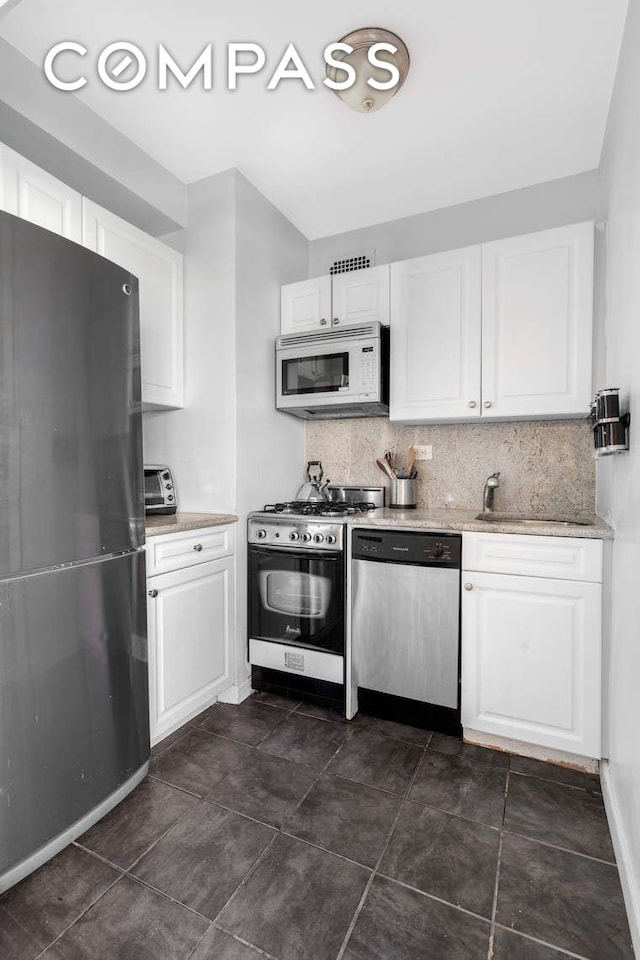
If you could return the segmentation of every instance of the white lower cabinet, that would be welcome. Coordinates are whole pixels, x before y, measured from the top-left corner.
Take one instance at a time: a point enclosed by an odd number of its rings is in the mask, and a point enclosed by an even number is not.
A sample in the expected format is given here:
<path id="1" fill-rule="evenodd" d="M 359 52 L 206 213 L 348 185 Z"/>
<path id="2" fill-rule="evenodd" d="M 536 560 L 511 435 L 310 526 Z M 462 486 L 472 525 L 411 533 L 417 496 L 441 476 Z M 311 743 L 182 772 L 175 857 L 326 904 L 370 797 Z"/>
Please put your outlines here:
<path id="1" fill-rule="evenodd" d="M 234 630 L 234 555 L 228 555 L 221 558 L 188 565 L 147 578 L 147 594 L 150 704 L 150 738 L 153 745 L 217 699 L 217 695 L 231 685 L 232 657 Z M 191 531 L 194 552 L 203 537 L 211 530 Z M 172 536 L 153 538 L 154 549 L 161 540 L 169 542 Z"/>
<path id="2" fill-rule="evenodd" d="M 466 729 L 591 758 L 601 757 L 601 541 L 492 534 L 465 534 L 462 604 L 462 725 Z M 477 569 L 490 563 L 495 567 L 501 553 L 504 573 Z M 568 579 L 574 561 L 577 574 L 591 579 Z M 562 579 L 554 575 L 554 562 L 562 562 Z M 586 546 L 589 562 L 585 571 L 583 560 Z M 526 575 L 532 566 L 540 575 Z"/>

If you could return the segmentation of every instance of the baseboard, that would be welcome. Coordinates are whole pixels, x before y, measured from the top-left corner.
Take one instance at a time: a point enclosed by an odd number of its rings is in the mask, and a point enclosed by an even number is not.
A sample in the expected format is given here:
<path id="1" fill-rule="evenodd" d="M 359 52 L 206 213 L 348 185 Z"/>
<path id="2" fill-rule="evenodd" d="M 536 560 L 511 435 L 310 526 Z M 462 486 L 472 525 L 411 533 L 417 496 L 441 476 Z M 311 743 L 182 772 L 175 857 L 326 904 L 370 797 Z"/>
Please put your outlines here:
<path id="1" fill-rule="evenodd" d="M 250 696 L 252 687 L 250 677 L 243 680 L 240 684 L 235 684 L 227 688 L 219 694 L 217 698 L 219 702 L 234 704 L 240 704 Z"/>
<path id="2" fill-rule="evenodd" d="M 603 790 L 603 797 L 621 881 L 622 888 L 636 957 L 640 959 L 640 880 L 633 863 L 625 833 L 622 827 L 619 805 L 608 761 L 604 759 L 601 763 L 601 782 Z"/>

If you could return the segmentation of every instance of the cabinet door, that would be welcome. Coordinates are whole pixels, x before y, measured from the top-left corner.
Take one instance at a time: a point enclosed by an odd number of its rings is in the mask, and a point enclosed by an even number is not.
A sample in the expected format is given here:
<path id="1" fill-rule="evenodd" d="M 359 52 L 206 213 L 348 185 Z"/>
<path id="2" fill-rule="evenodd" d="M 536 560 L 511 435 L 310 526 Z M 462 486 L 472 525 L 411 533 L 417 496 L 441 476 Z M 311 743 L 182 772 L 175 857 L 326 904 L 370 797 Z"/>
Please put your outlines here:
<path id="1" fill-rule="evenodd" d="M 390 271 L 389 264 L 332 276 L 332 325 L 338 325 L 378 321 L 388 326 L 390 318 L 390 296 L 389 283 Z"/>
<path id="2" fill-rule="evenodd" d="M 601 670 L 601 584 L 517 576 L 498 575 L 464 571 L 462 597 L 462 727 L 594 758 L 600 757 Z"/>
<path id="3" fill-rule="evenodd" d="M 81 195 L 28 160 L 6 147 L 0 147 L 0 205 L 2 209 L 76 242 L 80 243 L 82 239 Z"/>
<path id="4" fill-rule="evenodd" d="M 183 375 L 183 258 L 181 254 L 106 210 L 85 199 L 83 203 L 83 241 L 84 245 L 127 269 L 138 277 L 140 293 L 141 354 L 142 374 L 142 398 L 146 409 L 165 407 L 175 408 L 184 406 Z"/>
<path id="5" fill-rule="evenodd" d="M 481 282 L 481 255 L 479 246 L 462 249 L 391 264 L 391 378 L 390 419 L 403 422 L 466 419 L 480 416 Z"/>
<path id="6" fill-rule="evenodd" d="M 281 286 L 281 333 L 286 334 L 329 327 L 331 322 L 331 279 L 328 275 Z"/>
<path id="7" fill-rule="evenodd" d="M 233 585 L 234 557 L 227 557 L 191 568 L 149 578 L 147 582 L 148 594 L 147 604 L 149 647 L 150 723 L 152 745 L 215 700 L 216 695 L 231 684 L 231 646 L 233 634 Z"/>
<path id="8" fill-rule="evenodd" d="M 483 417 L 522 418 L 587 415 L 591 396 L 593 297 L 593 222 L 588 222 L 485 244 L 482 248 L 482 371 Z"/>

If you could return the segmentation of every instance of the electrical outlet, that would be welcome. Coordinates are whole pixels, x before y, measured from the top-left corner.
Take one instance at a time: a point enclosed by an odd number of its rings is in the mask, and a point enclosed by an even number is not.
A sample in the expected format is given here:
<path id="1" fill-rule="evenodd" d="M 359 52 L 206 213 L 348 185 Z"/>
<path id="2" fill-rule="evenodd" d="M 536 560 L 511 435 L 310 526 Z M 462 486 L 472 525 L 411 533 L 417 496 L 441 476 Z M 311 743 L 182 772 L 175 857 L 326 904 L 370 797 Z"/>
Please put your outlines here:
<path id="1" fill-rule="evenodd" d="M 415 455 L 416 460 L 433 460 L 433 450 L 432 445 L 414 445 Z"/>

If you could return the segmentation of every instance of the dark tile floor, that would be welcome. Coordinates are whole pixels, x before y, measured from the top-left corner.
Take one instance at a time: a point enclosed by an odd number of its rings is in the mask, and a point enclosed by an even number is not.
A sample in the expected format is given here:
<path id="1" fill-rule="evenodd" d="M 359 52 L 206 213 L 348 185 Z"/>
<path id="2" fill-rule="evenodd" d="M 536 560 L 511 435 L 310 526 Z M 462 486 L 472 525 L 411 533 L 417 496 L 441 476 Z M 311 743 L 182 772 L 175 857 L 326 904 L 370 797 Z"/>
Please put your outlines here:
<path id="1" fill-rule="evenodd" d="M 0 899 L 0 957 L 4 960 L 361 960 L 632 960 L 633 955 L 618 876 L 597 777 L 465 745 L 455 739 L 363 716 L 349 724 L 325 709 L 258 694 L 239 707 L 217 704 L 154 749 L 149 776 L 120 806 L 49 863 Z"/>

